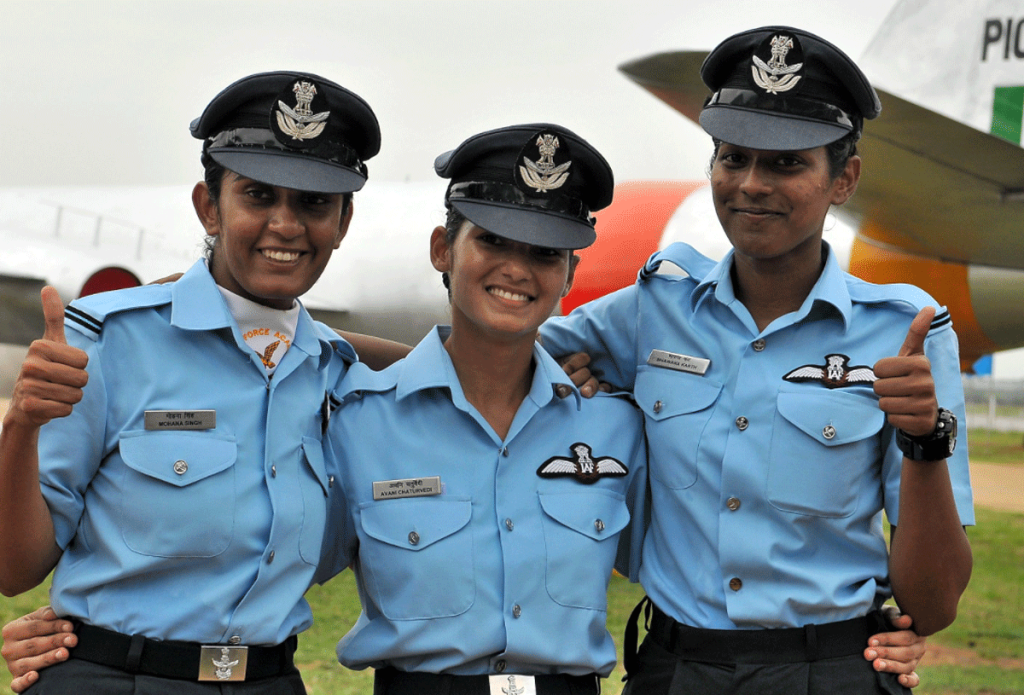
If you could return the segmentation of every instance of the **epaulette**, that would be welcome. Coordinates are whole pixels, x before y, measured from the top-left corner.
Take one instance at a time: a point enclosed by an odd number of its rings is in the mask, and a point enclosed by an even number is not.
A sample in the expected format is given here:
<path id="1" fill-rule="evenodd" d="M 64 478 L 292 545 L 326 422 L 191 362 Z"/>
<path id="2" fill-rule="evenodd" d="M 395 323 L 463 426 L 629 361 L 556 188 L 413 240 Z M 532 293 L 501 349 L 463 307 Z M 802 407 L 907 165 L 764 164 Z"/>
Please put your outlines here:
<path id="1" fill-rule="evenodd" d="M 941 305 L 925 291 L 913 285 L 901 283 L 881 284 L 875 284 L 852 277 L 848 282 L 848 288 L 851 300 L 858 303 L 869 304 L 899 303 L 907 305 L 915 314 L 924 308 L 929 306 L 936 307 L 936 313 L 932 320 L 929 333 L 951 324 L 951 317 L 947 308 Z"/>
<path id="2" fill-rule="evenodd" d="M 718 263 L 698 252 L 691 246 L 682 242 L 675 242 L 664 249 L 653 254 L 639 271 L 637 281 L 642 284 L 656 275 L 663 262 L 667 261 L 677 266 L 698 282 L 702 281 Z"/>
<path id="3" fill-rule="evenodd" d="M 104 322 L 109 316 L 119 313 L 158 306 L 170 303 L 172 284 L 154 284 L 95 294 L 72 301 L 65 310 L 65 326 L 73 329 L 95 341 L 101 334 Z"/>

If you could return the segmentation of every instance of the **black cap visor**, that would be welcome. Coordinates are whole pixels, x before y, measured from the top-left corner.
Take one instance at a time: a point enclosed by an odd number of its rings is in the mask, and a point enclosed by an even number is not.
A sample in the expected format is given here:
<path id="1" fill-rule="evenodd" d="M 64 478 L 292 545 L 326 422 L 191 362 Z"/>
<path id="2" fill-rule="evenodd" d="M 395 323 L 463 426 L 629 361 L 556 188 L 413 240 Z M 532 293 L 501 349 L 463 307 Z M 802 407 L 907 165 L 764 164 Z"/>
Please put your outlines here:
<path id="1" fill-rule="evenodd" d="M 511 203 L 481 202 L 470 199 L 452 199 L 449 204 L 465 216 L 473 224 L 501 237 L 524 243 L 548 248 L 576 250 L 589 246 L 597 239 L 594 227 L 577 219 L 538 208 L 527 208 Z"/>
<path id="2" fill-rule="evenodd" d="M 700 125 L 714 138 L 733 145 L 755 149 L 789 151 L 810 149 L 829 144 L 850 133 L 852 128 L 790 115 L 721 106 L 713 106 L 704 108 L 699 117 Z"/>
<path id="3" fill-rule="evenodd" d="M 348 193 L 360 190 L 366 182 L 366 175 L 349 167 L 322 160 L 316 160 L 304 154 L 272 149 L 211 148 L 207 151 L 217 163 L 241 175 L 263 183 L 303 191 L 332 194 Z"/>

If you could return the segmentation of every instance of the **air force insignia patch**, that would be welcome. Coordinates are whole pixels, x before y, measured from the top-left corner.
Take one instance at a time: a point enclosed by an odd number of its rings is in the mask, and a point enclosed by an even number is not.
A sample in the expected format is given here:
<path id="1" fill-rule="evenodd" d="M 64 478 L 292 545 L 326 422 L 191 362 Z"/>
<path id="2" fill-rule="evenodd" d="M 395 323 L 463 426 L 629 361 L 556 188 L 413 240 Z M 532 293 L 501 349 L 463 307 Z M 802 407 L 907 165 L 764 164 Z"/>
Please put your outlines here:
<path id="1" fill-rule="evenodd" d="M 801 382 L 816 381 L 830 389 L 869 384 L 878 380 L 871 367 L 859 366 L 848 367 L 849 357 L 839 354 L 830 354 L 825 357 L 825 366 L 811 365 L 804 365 L 793 370 L 784 376 L 784 380 L 795 382 Z"/>
<path id="2" fill-rule="evenodd" d="M 550 477 L 573 476 L 581 483 L 590 484 L 595 482 L 601 477 L 621 477 L 629 474 L 626 466 L 616 459 L 609 457 L 593 458 L 591 447 L 584 443 L 575 443 L 569 448 L 573 453 L 573 458 L 553 457 L 544 462 L 539 468 L 537 472 L 540 477 Z"/>

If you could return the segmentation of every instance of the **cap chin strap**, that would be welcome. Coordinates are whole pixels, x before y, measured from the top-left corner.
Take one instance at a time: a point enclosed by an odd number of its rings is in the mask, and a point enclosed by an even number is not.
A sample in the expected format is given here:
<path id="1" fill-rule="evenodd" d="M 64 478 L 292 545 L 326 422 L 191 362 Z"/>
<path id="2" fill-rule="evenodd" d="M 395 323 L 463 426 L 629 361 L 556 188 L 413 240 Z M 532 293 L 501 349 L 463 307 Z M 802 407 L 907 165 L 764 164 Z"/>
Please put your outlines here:
<path id="1" fill-rule="evenodd" d="M 781 115 L 807 118 L 812 120 L 839 126 L 853 131 L 857 117 L 837 106 L 828 103 L 791 96 L 769 95 L 746 89 L 734 88 L 724 88 L 710 96 L 705 106 L 731 106 L 739 108 L 777 113 Z"/>
<path id="2" fill-rule="evenodd" d="M 474 200 L 488 202 L 505 203 L 534 208 L 571 216 L 591 226 L 595 225 L 595 220 L 591 217 L 589 209 L 580 199 L 565 195 L 553 195 L 542 197 L 529 196 L 516 186 L 511 184 L 495 182 L 461 182 L 450 184 L 445 200 Z"/>
<path id="3" fill-rule="evenodd" d="M 293 149 L 282 144 L 271 129 L 251 128 L 236 128 L 223 131 L 206 140 L 205 150 L 221 151 L 235 149 L 271 149 L 315 158 L 334 164 L 354 169 L 365 176 L 367 172 L 365 164 L 361 161 L 354 149 L 342 142 L 325 138 L 314 146 L 301 149 Z"/>

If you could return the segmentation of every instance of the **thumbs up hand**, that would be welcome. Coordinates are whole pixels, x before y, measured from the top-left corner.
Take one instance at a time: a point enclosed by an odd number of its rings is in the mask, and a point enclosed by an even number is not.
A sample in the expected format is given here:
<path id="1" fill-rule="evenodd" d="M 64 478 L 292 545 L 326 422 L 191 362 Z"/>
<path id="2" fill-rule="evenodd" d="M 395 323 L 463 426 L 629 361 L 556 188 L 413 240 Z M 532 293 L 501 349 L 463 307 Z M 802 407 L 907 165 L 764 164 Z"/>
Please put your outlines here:
<path id="1" fill-rule="evenodd" d="M 938 407 L 930 363 L 924 352 L 924 342 L 935 314 L 935 307 L 926 307 L 919 312 L 910 325 L 906 338 L 897 356 L 880 359 L 874 366 L 875 375 L 874 390 L 879 397 L 878 405 L 887 415 L 888 422 L 912 436 L 923 436 L 933 432 L 938 418 Z"/>
<path id="2" fill-rule="evenodd" d="M 89 359 L 84 351 L 67 344 L 63 326 L 64 308 L 58 293 L 53 287 L 47 286 L 40 292 L 45 322 L 45 331 L 42 338 L 32 343 L 24 360 L 12 393 L 12 399 L 5 420 L 5 425 L 18 424 L 31 427 L 39 427 L 53 419 L 70 415 L 74 405 L 82 399 L 82 389 L 89 380 L 85 368 Z"/>

